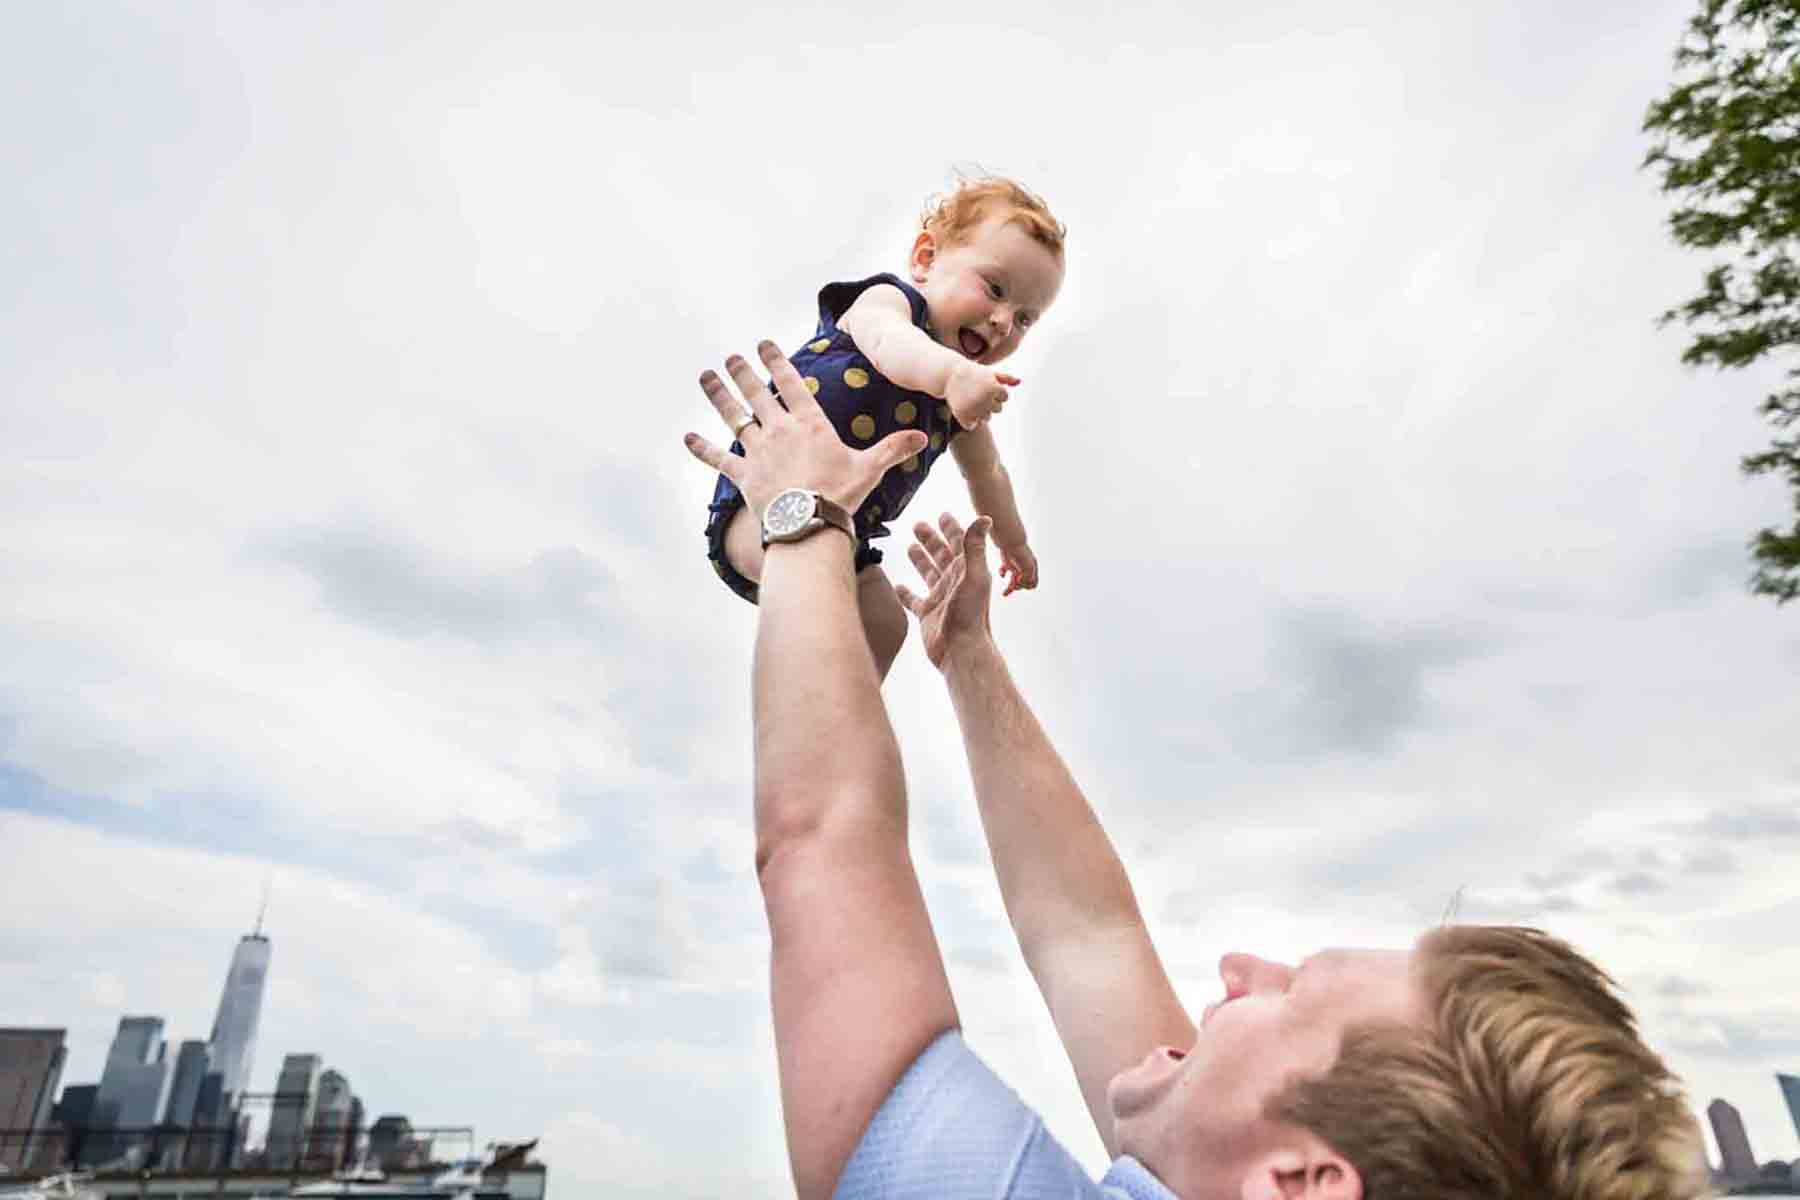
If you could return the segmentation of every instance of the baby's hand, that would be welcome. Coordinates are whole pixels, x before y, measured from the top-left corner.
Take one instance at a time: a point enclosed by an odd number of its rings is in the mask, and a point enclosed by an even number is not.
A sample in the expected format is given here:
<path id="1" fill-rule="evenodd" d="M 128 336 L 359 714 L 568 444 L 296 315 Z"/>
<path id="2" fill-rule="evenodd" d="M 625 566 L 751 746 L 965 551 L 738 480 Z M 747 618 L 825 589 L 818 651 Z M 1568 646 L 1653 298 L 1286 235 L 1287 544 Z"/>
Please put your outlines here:
<path id="1" fill-rule="evenodd" d="M 1038 585 L 1039 571 L 1037 559 L 1028 546 L 1022 544 L 1013 548 L 1002 548 L 1001 576 L 1007 579 L 1007 585 L 1002 595 L 1009 595 L 1016 590 L 1033 590 Z"/>
<path id="2" fill-rule="evenodd" d="M 1022 382 L 1016 377 L 973 362 L 963 362 L 953 372 L 945 398 L 954 417 L 964 429 L 973 429 L 1001 410 L 1009 396 L 1009 388 Z"/>

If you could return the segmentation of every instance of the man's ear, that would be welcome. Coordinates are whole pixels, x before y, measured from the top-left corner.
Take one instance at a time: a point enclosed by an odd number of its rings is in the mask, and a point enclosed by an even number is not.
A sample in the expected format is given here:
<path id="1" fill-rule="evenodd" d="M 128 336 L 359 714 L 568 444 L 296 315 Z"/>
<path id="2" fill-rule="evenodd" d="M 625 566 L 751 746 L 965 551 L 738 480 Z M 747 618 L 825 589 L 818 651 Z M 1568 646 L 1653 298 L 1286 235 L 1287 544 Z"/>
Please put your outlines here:
<path id="1" fill-rule="evenodd" d="M 1359 1174 L 1349 1161 L 1316 1138 L 1310 1138 L 1306 1147 L 1276 1150 L 1253 1161 L 1242 1182 L 1241 1191 L 1242 1200 L 1362 1200 L 1362 1182 Z"/>
<path id="2" fill-rule="evenodd" d="M 924 284 L 934 261 L 937 245 L 934 235 L 926 230 L 922 230 L 915 239 L 909 260 L 909 273 L 914 283 Z"/>

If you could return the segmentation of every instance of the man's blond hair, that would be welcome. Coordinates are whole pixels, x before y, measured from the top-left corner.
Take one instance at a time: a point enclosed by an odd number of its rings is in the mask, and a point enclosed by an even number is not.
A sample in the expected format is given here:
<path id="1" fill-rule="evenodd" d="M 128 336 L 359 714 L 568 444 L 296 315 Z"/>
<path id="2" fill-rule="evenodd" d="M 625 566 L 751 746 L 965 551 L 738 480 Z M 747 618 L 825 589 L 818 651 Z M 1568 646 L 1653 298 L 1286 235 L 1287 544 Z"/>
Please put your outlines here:
<path id="1" fill-rule="evenodd" d="M 1337 1061 L 1326 1075 L 1292 1081 L 1268 1103 L 1267 1116 L 1311 1130 L 1352 1162 L 1362 1177 L 1364 1200 L 1690 1200 L 1712 1192 L 1699 1128 L 1676 1078 L 1637 1034 L 1635 1020 L 1605 973 L 1565 943 L 1531 928 L 1455 925 L 1432 930 L 1418 942 L 1417 969 L 1432 1021 L 1429 1029 L 1370 1023 L 1346 1031 Z"/>

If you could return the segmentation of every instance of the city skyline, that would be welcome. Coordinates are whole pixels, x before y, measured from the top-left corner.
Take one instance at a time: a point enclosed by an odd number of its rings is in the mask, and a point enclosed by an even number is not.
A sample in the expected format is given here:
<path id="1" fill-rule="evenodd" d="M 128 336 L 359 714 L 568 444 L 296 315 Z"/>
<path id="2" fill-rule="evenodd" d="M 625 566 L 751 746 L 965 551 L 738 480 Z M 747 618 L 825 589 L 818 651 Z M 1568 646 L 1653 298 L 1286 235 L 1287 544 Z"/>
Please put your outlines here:
<path id="1" fill-rule="evenodd" d="M 273 941 L 264 932 L 267 891 L 253 931 L 240 937 L 225 974 L 210 1038 L 185 1040 L 170 1055 L 165 1016 L 129 1012 L 119 1016 L 99 1078 L 91 1083 L 64 1078 L 66 1029 L 0 1026 L 0 1128 L 13 1137 L 0 1143 L 0 1161 L 19 1168 L 38 1159 L 47 1135 L 58 1148 L 76 1130 L 79 1140 L 70 1143 L 84 1167 L 126 1161 L 143 1147 L 142 1135 L 154 1129 L 182 1129 L 216 1136 L 163 1143 L 156 1164 L 164 1169 L 209 1170 L 225 1166 L 251 1151 L 274 1169 L 332 1169 L 356 1151 L 356 1134 L 366 1134 L 365 1108 L 346 1075 L 313 1052 L 285 1053 L 273 1093 L 258 1093 L 247 1087 L 255 1056 L 259 1020 L 268 986 Z M 262 1111 L 252 1100 L 268 1102 L 261 1139 L 252 1139 L 252 1117 Z M 389 1113 L 388 1125 L 407 1120 Z"/>
<path id="2" fill-rule="evenodd" d="M 100 1064 L 92 1080 L 81 1078 L 83 1039 L 70 1039 L 64 1027 L 0 1026 L 0 1101 L 17 1113 L 36 1112 L 35 1121 L 18 1115 L 16 1127 L 0 1122 L 0 1130 L 45 1126 L 63 1094 L 91 1093 L 93 1107 L 82 1118 L 92 1129 L 145 1129 L 161 1123 L 209 1129 L 247 1097 L 256 1103 L 238 1114 L 256 1136 L 250 1144 L 265 1152 L 271 1135 L 286 1138 L 289 1152 L 322 1131 L 340 1134 L 355 1128 L 367 1133 L 376 1120 L 350 1086 L 349 1077 L 316 1051 L 284 1052 L 270 1086 L 259 1090 L 252 1082 L 260 1021 L 267 994 L 274 943 L 263 927 L 269 899 L 266 892 L 252 932 L 239 936 L 221 985 L 209 1039 L 184 1038 L 171 1054 L 171 1021 L 164 1013 L 126 1012 L 118 1016 L 109 1036 L 90 1039 Z M 383 1113 L 383 1120 L 411 1127 L 405 1114 Z M 73 1075 L 64 1068 L 71 1059 L 78 1064 Z"/>
<path id="3" fill-rule="evenodd" d="M 349 1116 L 368 1112 L 342 1072 L 327 1065 L 322 1053 L 285 1051 L 271 1092 L 260 1149 L 273 1157 L 296 1154 L 308 1135 L 351 1128 L 373 1131 L 376 1119 L 351 1126 Z M 106 1067 L 120 1071 L 120 1094 L 135 1094 L 141 1108 L 146 1090 L 158 1093 L 169 1105 L 163 1120 L 178 1124 L 176 1103 L 185 1090 L 190 1106 L 199 1085 L 187 1091 L 178 1085 L 184 1074 L 198 1075 L 202 1068 L 181 1069 L 191 1056 L 203 1064 L 211 1043 L 187 1040 L 174 1060 L 166 1056 L 165 1019 L 159 1016 L 123 1014 L 105 1056 Z M 1800 1155 L 1785 1157 L 1757 1153 L 1755 1132 L 1744 1122 L 1740 1106 L 1727 1096 L 1710 1097 L 1702 1107 L 1699 1096 L 1688 1095 L 1709 1145 L 1709 1159 L 1724 1175 L 1752 1179 L 1763 1164 L 1776 1160 L 1800 1166 Z M 215 1034 L 233 1002 L 245 1003 L 246 988 L 254 989 L 247 1043 L 234 1040 L 228 1044 L 243 1051 L 243 1079 L 254 1054 L 255 1014 L 260 1011 L 272 947 L 259 914 L 254 932 L 242 936 L 227 972 Z M 54 1066 L 44 1111 L 61 1088 L 85 1086 L 62 1075 L 69 1052 L 64 1030 L 0 1026 L 0 1051 L 9 1035 L 30 1034 L 33 1041 L 55 1040 Z M 1800 1142 L 1800 1074 L 1777 1070 L 1771 1074 L 1787 1118 Z M 243 972 L 245 945 L 254 945 L 253 971 Z M 106 1119 L 104 1110 L 95 1108 L 95 1128 Z M 0 1082 L 4 1082 L 5 1055 L 0 1053 Z M 380 1119 L 391 1123 L 398 1114 L 387 1114 Z M 11 1098 L 0 1088 L 0 1103 Z"/>

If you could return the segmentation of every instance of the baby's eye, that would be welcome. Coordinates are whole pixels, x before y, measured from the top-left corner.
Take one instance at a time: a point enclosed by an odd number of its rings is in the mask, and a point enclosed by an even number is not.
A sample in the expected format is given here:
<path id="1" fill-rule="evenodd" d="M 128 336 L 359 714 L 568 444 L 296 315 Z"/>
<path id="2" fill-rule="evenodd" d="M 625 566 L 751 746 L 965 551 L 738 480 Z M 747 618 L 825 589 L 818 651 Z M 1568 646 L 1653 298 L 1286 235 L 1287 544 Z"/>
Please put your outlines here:
<path id="1" fill-rule="evenodd" d="M 1028 313 L 1020 313 L 1017 320 L 1021 328 L 1029 328 L 1035 324 L 1035 316 Z"/>
<path id="2" fill-rule="evenodd" d="M 1001 287 L 990 279 L 987 283 L 987 288 L 993 299 L 1001 299 L 1004 293 Z"/>

